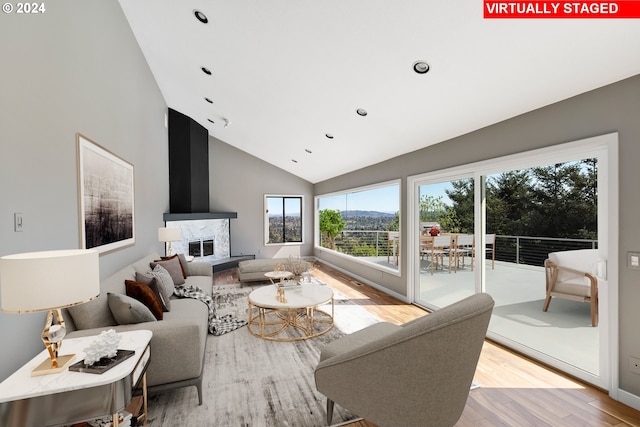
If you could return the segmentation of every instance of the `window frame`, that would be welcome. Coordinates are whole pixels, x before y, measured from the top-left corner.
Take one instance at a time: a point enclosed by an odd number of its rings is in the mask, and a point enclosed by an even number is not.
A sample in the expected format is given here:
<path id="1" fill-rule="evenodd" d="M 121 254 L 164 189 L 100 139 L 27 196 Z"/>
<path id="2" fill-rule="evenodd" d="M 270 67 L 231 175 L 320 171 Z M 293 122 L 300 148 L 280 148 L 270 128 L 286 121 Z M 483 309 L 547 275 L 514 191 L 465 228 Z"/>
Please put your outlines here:
<path id="1" fill-rule="evenodd" d="M 304 204 L 304 195 L 298 195 L 268 194 L 264 194 L 264 242 L 265 246 L 277 246 L 300 245 L 304 244 L 305 237 L 304 228 L 304 220 L 305 220 L 303 212 Z M 298 199 L 300 203 L 300 241 L 294 241 L 270 242 L 269 201 L 270 198 L 281 198 L 283 204 L 282 208 L 283 228 L 285 224 L 284 218 L 286 218 L 286 210 L 285 208 L 287 199 Z M 284 230 L 283 231 L 283 239 L 286 240 Z"/>
<path id="2" fill-rule="evenodd" d="M 385 187 L 398 186 L 398 200 L 397 209 L 399 217 L 398 231 L 402 237 L 402 178 L 396 179 L 342 190 L 318 195 L 314 195 L 314 249 L 318 251 L 325 251 L 343 259 L 363 265 L 398 277 L 402 277 L 402 261 L 398 264 L 397 268 L 392 268 L 377 264 L 374 262 L 327 248 L 320 245 L 319 214 L 319 210 L 320 199 L 329 197 L 333 197 L 370 190 L 380 189 Z M 402 248 L 402 242 L 399 247 Z M 400 249 L 401 254 L 403 249 Z"/>

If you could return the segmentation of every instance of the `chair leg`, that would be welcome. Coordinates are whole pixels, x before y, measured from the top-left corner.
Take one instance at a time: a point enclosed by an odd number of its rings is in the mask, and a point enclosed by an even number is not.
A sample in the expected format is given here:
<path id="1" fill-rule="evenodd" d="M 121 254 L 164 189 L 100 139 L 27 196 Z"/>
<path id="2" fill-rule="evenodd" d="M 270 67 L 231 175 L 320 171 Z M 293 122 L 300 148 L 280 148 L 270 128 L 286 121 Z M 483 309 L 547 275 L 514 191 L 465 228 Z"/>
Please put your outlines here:
<path id="1" fill-rule="evenodd" d="M 543 312 L 546 312 L 548 309 L 551 299 L 551 295 L 547 295 L 545 299 L 544 305 L 543 308 Z"/>
<path id="2" fill-rule="evenodd" d="M 593 299 L 595 300 L 590 301 L 591 310 L 591 314 L 592 326 L 594 327 L 598 326 L 598 313 L 597 300 Z"/>
<path id="3" fill-rule="evenodd" d="M 327 398 L 326 410 L 327 416 L 327 424 L 329 427 L 332 423 L 332 420 L 334 408 L 334 402 L 330 399 Z"/>

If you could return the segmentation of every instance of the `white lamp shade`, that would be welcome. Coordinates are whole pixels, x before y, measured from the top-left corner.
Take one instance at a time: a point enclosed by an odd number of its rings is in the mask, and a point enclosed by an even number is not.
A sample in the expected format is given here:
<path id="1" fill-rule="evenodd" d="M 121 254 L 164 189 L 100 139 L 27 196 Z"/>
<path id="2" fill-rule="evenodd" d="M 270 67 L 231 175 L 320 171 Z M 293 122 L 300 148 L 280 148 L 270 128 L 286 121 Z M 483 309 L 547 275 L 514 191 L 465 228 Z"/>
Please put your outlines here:
<path id="1" fill-rule="evenodd" d="M 163 227 L 158 229 L 158 238 L 159 242 L 172 242 L 181 240 L 181 231 L 179 228 L 171 227 Z"/>
<path id="2" fill-rule="evenodd" d="M 19 313 L 24 312 L 43 311 L 70 306 L 86 302 L 100 295 L 99 262 L 98 252 L 91 250 L 77 249 L 26 253 L 6 256 L 0 258 L 0 284 L 1 306 L 2 311 Z"/>

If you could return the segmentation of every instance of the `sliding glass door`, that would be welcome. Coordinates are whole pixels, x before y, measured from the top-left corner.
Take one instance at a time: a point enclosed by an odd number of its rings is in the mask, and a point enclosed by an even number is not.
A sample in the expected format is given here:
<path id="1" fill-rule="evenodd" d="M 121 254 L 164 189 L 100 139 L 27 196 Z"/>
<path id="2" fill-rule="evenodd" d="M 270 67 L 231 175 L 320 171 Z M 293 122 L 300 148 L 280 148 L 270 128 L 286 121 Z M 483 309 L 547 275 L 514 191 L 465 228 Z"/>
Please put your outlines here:
<path id="1" fill-rule="evenodd" d="M 617 150 L 617 134 L 612 134 L 510 157 L 409 177 L 409 216 L 408 239 L 413 259 L 409 264 L 411 283 L 409 294 L 416 304 L 436 310 L 477 292 L 488 292 L 496 302 L 487 336 L 497 341 L 605 389 L 610 389 L 611 361 L 610 331 L 616 331 L 617 323 L 608 315 L 612 306 L 616 307 L 617 267 L 606 263 L 612 248 L 617 247 L 617 186 L 614 178 L 616 161 L 609 152 Z M 558 256 L 565 257 L 572 254 L 582 262 L 587 284 L 596 284 L 579 297 L 546 293 L 553 279 L 553 264 L 545 260 Z M 590 302 L 591 292 L 595 301 L 598 318 L 595 323 Z"/>
<path id="2" fill-rule="evenodd" d="M 492 295 L 496 301 L 491 331 L 505 340 L 513 341 L 586 372 L 597 376 L 599 372 L 599 326 L 593 326 L 589 303 L 584 302 L 583 293 L 578 297 L 583 300 L 552 297 L 547 310 L 543 311 L 545 300 L 546 272 L 551 279 L 552 269 L 545 270 L 545 262 L 551 253 L 571 253 L 580 258 L 579 263 L 565 267 L 578 268 L 590 256 L 591 250 L 598 249 L 597 157 L 563 162 L 546 163 L 525 169 L 507 170 L 486 177 L 486 213 L 487 234 L 491 236 L 491 266 L 486 265 L 485 291 Z M 590 264 L 584 273 L 592 274 L 597 267 Z M 583 284 L 587 287 L 588 280 L 582 279 Z"/>
<path id="3" fill-rule="evenodd" d="M 471 295 L 476 292 L 474 273 L 475 244 L 474 235 L 474 178 L 463 178 L 453 180 L 423 184 L 418 186 L 419 202 L 419 278 L 415 301 L 422 305 L 433 309 L 445 306 Z"/>

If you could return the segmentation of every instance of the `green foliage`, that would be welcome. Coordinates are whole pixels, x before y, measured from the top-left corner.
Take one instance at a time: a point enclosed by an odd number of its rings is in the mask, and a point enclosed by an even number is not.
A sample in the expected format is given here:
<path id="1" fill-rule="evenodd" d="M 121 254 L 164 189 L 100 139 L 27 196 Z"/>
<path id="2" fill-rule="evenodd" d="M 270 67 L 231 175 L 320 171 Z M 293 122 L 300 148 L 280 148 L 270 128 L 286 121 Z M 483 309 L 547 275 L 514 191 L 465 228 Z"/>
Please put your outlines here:
<path id="1" fill-rule="evenodd" d="M 395 213 L 395 217 L 394 219 L 388 227 L 387 230 L 390 231 L 399 231 L 399 224 L 400 220 L 399 216 L 399 212 L 398 211 Z"/>
<path id="2" fill-rule="evenodd" d="M 324 242 L 329 249 L 335 249 L 335 237 L 343 230 L 347 223 L 343 219 L 340 211 L 338 210 L 323 209 L 319 211 L 319 229 L 324 239 Z"/>
<path id="3" fill-rule="evenodd" d="M 597 159 L 587 159 L 577 162 L 561 163 L 528 169 L 505 172 L 487 179 L 486 188 L 487 232 L 505 235 L 597 239 Z M 442 229 L 451 232 L 473 233 L 473 185 L 470 179 L 451 182 L 453 189 L 447 191 L 447 195 L 453 202 L 452 206 L 443 206 L 440 199 L 432 197 L 421 202 L 421 221 L 423 206 L 429 206 L 431 210 L 428 220 L 440 222 Z"/>

